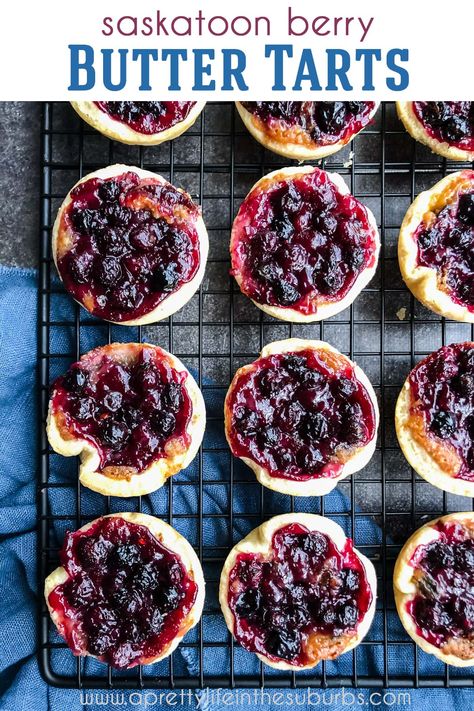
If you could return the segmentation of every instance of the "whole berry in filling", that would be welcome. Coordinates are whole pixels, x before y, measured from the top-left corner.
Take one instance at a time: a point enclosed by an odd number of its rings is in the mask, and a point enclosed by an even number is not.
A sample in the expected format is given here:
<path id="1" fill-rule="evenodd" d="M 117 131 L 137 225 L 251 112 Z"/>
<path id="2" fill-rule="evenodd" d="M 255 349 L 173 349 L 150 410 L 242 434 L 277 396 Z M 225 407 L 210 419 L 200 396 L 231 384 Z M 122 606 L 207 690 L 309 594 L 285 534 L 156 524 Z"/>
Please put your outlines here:
<path id="1" fill-rule="evenodd" d="M 418 119 L 426 128 L 430 136 L 440 141 L 445 142 L 469 151 L 474 150 L 474 102 L 468 101 L 457 102 L 449 101 L 447 102 L 413 102 L 413 110 Z"/>
<path id="2" fill-rule="evenodd" d="M 443 347 L 429 356 L 413 369 L 409 377 L 411 389 L 411 415 L 422 415 L 428 436 L 444 447 L 451 448 L 456 454 L 460 463 L 459 470 L 452 475 L 468 481 L 474 481 L 474 343 L 455 344 Z"/>
<path id="3" fill-rule="evenodd" d="M 357 379 L 351 365 L 347 364 L 343 369 L 333 370 L 326 364 L 324 352 L 310 350 L 287 354 L 278 354 L 258 359 L 250 370 L 242 374 L 232 388 L 228 405 L 230 409 L 230 440 L 234 456 L 249 458 L 267 470 L 271 476 L 294 480 L 339 476 L 344 460 L 352 453 L 372 440 L 375 434 L 375 415 L 373 405 L 365 386 Z"/>
<path id="4" fill-rule="evenodd" d="M 351 540 L 347 539 L 344 550 L 340 551 L 329 537 L 317 531 L 310 531 L 300 524 L 289 524 L 274 533 L 270 555 L 240 553 L 229 575 L 228 603 L 235 620 L 234 635 L 245 649 L 299 666 L 315 661 L 324 648 L 328 649 L 327 638 L 353 637 L 360 622 L 370 606 L 372 594 L 363 565 L 353 549 Z"/>
<path id="5" fill-rule="evenodd" d="M 318 304 L 339 301 L 347 294 L 363 270 L 374 266 L 376 258 L 376 232 L 369 222 L 366 208 L 350 194 L 341 194 L 324 171 L 315 168 L 313 172 L 279 180 L 267 189 L 255 188 L 242 204 L 234 224 L 232 244 L 232 266 L 234 274 L 240 276 L 242 291 L 258 303 L 295 309 L 304 314 L 317 313 Z"/>
<path id="6" fill-rule="evenodd" d="M 101 110 L 112 118 L 127 125 L 138 133 L 150 135 L 160 133 L 170 128 L 186 119 L 196 102 L 154 102 L 111 101 L 107 102 L 94 102 Z"/>
<path id="7" fill-rule="evenodd" d="M 77 654 L 89 653 L 118 668 L 128 668 L 162 653 L 181 630 L 182 624 L 194 604 L 198 587 L 186 570 L 179 556 L 165 546 L 144 526 L 114 516 L 99 519 L 86 531 L 68 532 L 61 554 L 61 563 L 69 575 L 67 581 L 53 589 L 48 598 L 49 605 L 59 616 L 60 629 L 72 651 Z"/>
<path id="8" fill-rule="evenodd" d="M 72 365 L 67 373 L 54 383 L 51 407 L 59 422 L 59 426 L 76 437 L 85 439 L 93 444 L 100 454 L 101 470 L 104 474 L 126 478 L 145 469 L 154 461 L 166 456 L 166 445 L 173 439 L 176 451 L 188 449 L 190 438 L 187 429 L 193 412 L 192 402 L 186 387 L 186 371 L 176 371 L 164 357 L 160 357 L 155 349 L 143 347 L 131 362 L 120 362 L 109 355 L 100 353 Z"/>
<path id="9" fill-rule="evenodd" d="M 331 145 L 341 140 L 348 139 L 362 129 L 369 122 L 375 106 L 374 102 L 316 102 L 277 101 L 273 102 L 241 102 L 246 110 L 260 119 L 272 129 L 272 123 L 279 121 L 290 127 L 300 127 L 314 143 L 321 145 Z"/>
<path id="10" fill-rule="evenodd" d="M 440 649 L 448 642 L 467 640 L 471 643 L 470 657 L 474 656 L 474 540 L 462 525 L 458 524 L 437 522 L 435 528 L 440 534 L 436 540 L 426 545 L 417 546 L 411 562 L 416 571 L 415 577 L 418 593 L 407 603 L 407 608 L 416 623 L 418 634 Z"/>
<path id="11" fill-rule="evenodd" d="M 68 291 L 92 313 L 98 317 L 118 322 L 136 319 L 148 314 L 173 292 L 192 279 L 198 270 L 200 261 L 199 241 L 195 225 L 199 210 L 188 196 L 167 183 L 161 183 L 151 178 L 142 179 L 132 171 L 109 179 L 92 178 L 76 186 L 71 192 L 71 201 L 64 212 L 59 226 L 58 245 L 58 270 Z"/>
<path id="12" fill-rule="evenodd" d="M 467 307 L 470 311 L 474 311 L 474 188 L 470 190 L 460 193 L 456 199 L 441 209 L 434 220 L 427 224 L 421 223 L 414 235 L 418 248 L 418 265 L 436 269 L 438 276 L 438 283 L 441 289 L 447 291 L 456 302 Z"/>

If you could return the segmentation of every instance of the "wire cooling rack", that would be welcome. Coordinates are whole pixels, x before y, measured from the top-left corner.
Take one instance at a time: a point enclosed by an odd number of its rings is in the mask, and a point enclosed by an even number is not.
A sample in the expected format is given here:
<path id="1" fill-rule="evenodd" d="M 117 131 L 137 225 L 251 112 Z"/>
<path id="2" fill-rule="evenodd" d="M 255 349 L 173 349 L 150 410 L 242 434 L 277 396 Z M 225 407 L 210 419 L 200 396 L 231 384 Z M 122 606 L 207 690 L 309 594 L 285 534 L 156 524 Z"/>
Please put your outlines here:
<path id="1" fill-rule="evenodd" d="M 39 471 L 39 584 L 57 564 L 64 533 L 104 513 L 139 509 L 165 518 L 191 541 L 202 561 L 207 584 L 206 605 L 201 623 L 188 634 L 172 657 L 154 665 L 120 673 L 96 662 L 74 658 L 53 628 L 43 601 L 40 606 L 39 659 L 44 678 L 54 686 L 91 688 L 284 687 L 294 686 L 411 687 L 474 686 L 473 677 L 444 665 L 418 650 L 402 629 L 395 611 L 392 592 L 393 564 L 402 543 L 416 527 L 442 513 L 470 509 L 472 501 L 441 492 L 413 474 L 397 446 L 393 422 L 395 400 L 407 373 L 419 359 L 443 344 L 473 338 L 472 327 L 443 320 L 417 304 L 403 285 L 396 260 L 396 241 L 401 220 L 413 197 L 449 172 L 466 166 L 447 162 L 416 143 L 404 132 L 392 104 L 382 104 L 374 122 L 347 147 L 322 165 L 343 175 L 353 193 L 373 210 L 381 230 L 383 245 L 378 275 L 347 311 L 319 325 L 289 325 L 265 316 L 241 294 L 229 274 L 228 245 L 232 219 L 250 187 L 261 176 L 286 162 L 264 150 L 248 135 L 231 103 L 209 103 L 197 124 L 177 140 L 158 147 L 130 147 L 111 142 L 81 122 L 68 104 L 46 103 L 42 128 L 42 177 L 39 308 L 39 361 L 41 433 Z M 64 291 L 56 277 L 50 249 L 51 228 L 60 203 L 71 186 L 86 173 L 118 161 L 156 171 L 187 191 L 201 204 L 210 239 L 210 254 L 203 286 L 187 306 L 165 322 L 144 329 L 111 326 L 90 317 Z M 220 568 L 232 545 L 262 521 L 278 513 L 306 510 L 329 516 L 345 526 L 359 548 L 374 561 L 378 575 L 378 602 L 374 625 L 361 645 L 335 662 L 324 662 L 308 673 L 277 672 L 266 667 L 232 641 L 219 610 L 217 592 Z M 226 389 L 237 368 L 255 358 L 265 343 L 290 336 L 321 338 L 356 359 L 369 376 L 380 398 L 381 418 L 378 448 L 368 467 L 338 485 L 337 497 L 294 499 L 261 488 L 248 468 L 232 458 L 224 439 L 222 406 Z M 149 340 L 175 353 L 196 374 L 207 404 L 208 428 L 201 450 L 192 467 L 172 478 L 155 495 L 127 500 L 103 497 L 88 491 L 77 484 L 77 462 L 52 453 L 44 431 L 50 382 L 90 347 L 123 340 Z"/>

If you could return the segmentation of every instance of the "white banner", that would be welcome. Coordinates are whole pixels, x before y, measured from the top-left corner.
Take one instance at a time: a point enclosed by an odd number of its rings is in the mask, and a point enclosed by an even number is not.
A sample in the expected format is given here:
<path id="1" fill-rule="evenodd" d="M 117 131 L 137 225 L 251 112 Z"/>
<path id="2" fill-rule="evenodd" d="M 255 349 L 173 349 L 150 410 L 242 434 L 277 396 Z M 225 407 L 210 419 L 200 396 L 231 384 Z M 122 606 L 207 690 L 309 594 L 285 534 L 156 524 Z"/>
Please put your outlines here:
<path id="1" fill-rule="evenodd" d="M 425 0 L 327 0 L 321 3 L 316 0 L 242 0 L 232 3 L 215 0 L 136 0 L 66 1 L 66 0 L 2 2 L 0 55 L 1 59 L 0 100 L 158 99 L 252 99 L 351 98 L 447 100 L 474 99 L 472 31 L 474 3 L 468 2 L 453 5 Z"/>

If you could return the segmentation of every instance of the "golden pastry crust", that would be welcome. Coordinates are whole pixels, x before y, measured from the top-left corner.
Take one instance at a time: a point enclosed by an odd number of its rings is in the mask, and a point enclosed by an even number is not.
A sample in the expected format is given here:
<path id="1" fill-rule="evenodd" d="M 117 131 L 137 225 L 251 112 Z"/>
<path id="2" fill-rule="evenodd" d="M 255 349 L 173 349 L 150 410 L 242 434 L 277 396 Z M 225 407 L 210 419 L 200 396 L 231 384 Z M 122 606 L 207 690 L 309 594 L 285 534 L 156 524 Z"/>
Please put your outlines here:
<path id="1" fill-rule="evenodd" d="M 204 108 L 206 102 L 196 102 L 185 119 L 165 130 L 154 134 L 144 134 L 136 131 L 125 123 L 115 119 L 100 109 L 94 102 L 88 101 L 71 102 L 72 107 L 85 122 L 104 135 L 111 139 L 130 145 L 157 145 L 176 138 L 189 129 L 195 122 Z"/>
<path id="2" fill-rule="evenodd" d="M 441 141 L 429 135 L 427 130 L 417 117 L 413 109 L 413 102 L 396 102 L 397 112 L 399 117 L 408 133 L 417 141 L 429 147 L 435 153 L 447 159 L 455 161 L 474 161 L 474 152 L 454 146 L 445 141 Z"/>
<path id="3" fill-rule="evenodd" d="M 352 140 L 360 131 L 354 133 L 330 145 L 321 145 L 313 142 L 302 128 L 297 126 L 290 127 L 281 122 L 281 127 L 270 129 L 261 119 L 248 111 L 240 102 L 236 102 L 236 107 L 245 126 L 254 138 L 267 149 L 284 157 L 298 161 L 313 160 L 320 160 L 339 151 Z M 379 104 L 376 102 L 369 120 L 373 118 L 378 109 Z"/>
<path id="4" fill-rule="evenodd" d="M 421 223 L 430 224 L 445 206 L 457 199 L 459 193 L 465 192 L 467 188 L 474 189 L 474 170 L 462 170 L 448 175 L 433 186 L 430 190 L 420 193 L 409 208 L 401 226 L 398 243 L 398 255 L 400 268 L 404 281 L 413 294 L 421 303 L 434 312 L 446 318 L 468 323 L 474 323 L 474 313 L 465 306 L 455 302 L 440 280 L 436 269 L 418 265 L 418 247 L 414 234 Z"/>
<path id="5" fill-rule="evenodd" d="M 124 467 L 106 467 L 107 473 L 100 470 L 100 455 L 95 446 L 89 441 L 75 437 L 64 425 L 62 411 L 53 412 L 52 403 L 56 392 L 52 391 L 47 420 L 47 434 L 49 442 L 54 451 L 64 456 L 80 456 L 79 480 L 87 488 L 107 496 L 129 497 L 148 494 L 158 489 L 172 476 L 188 466 L 196 455 L 204 435 L 206 416 L 203 396 L 195 380 L 179 359 L 155 345 L 144 343 L 115 343 L 91 350 L 80 358 L 80 362 L 90 364 L 105 354 L 120 363 L 127 364 L 134 360 L 143 349 L 151 349 L 178 371 L 186 373 L 185 387 L 192 402 L 192 415 L 186 431 L 190 438 L 190 445 L 185 449 L 180 438 L 170 439 L 166 446 L 166 456 L 153 461 L 147 468 L 140 472 Z"/>
<path id="6" fill-rule="evenodd" d="M 418 589 L 416 583 L 415 570 L 410 562 L 418 546 L 427 544 L 439 538 L 439 532 L 433 527 L 439 522 L 444 523 L 455 522 L 461 524 L 469 530 L 470 535 L 474 538 L 474 512 L 462 512 L 447 515 L 434 520 L 424 525 L 412 534 L 403 547 L 397 559 L 394 570 L 393 582 L 396 607 L 402 624 L 409 635 L 422 650 L 436 657 L 447 664 L 459 667 L 465 667 L 474 665 L 474 641 L 462 640 L 452 640 L 441 649 L 430 643 L 418 634 L 415 622 L 407 609 L 407 604 L 416 594 Z"/>
<path id="7" fill-rule="evenodd" d="M 310 531 L 318 531 L 328 536 L 340 551 L 344 549 L 347 538 L 342 528 L 332 520 L 315 514 L 292 513 L 275 516 L 252 531 L 232 548 L 225 562 L 220 578 L 219 599 L 222 611 L 229 631 L 234 635 L 234 616 L 228 604 L 230 574 L 235 565 L 237 557 L 242 553 L 253 553 L 268 556 L 271 550 L 273 534 L 280 528 L 295 523 L 302 525 Z M 362 563 L 372 595 L 370 606 L 353 635 L 346 635 L 336 639 L 328 636 L 316 635 L 310 640 L 312 661 L 305 665 L 297 666 L 281 661 L 276 662 L 261 654 L 256 655 L 262 662 L 276 669 L 295 671 L 314 668 L 323 659 L 333 659 L 357 646 L 366 635 L 372 623 L 375 611 L 377 582 L 375 569 L 370 560 L 354 547 L 354 552 Z"/>
<path id="8" fill-rule="evenodd" d="M 431 484 L 443 490 L 456 495 L 474 497 L 474 483 L 455 476 L 461 465 L 461 461 L 457 453 L 452 448 L 429 436 L 422 415 L 412 414 L 412 398 L 409 374 L 398 397 L 395 412 L 395 425 L 398 441 L 404 455 L 410 465 L 420 476 Z"/>
<path id="9" fill-rule="evenodd" d="M 197 556 L 189 542 L 172 527 L 160 519 L 153 516 L 141 513 L 123 512 L 125 513 L 110 514 L 100 518 L 121 518 L 131 523 L 145 527 L 167 548 L 179 556 L 187 572 L 194 580 L 197 586 L 196 598 L 192 607 L 182 624 L 178 633 L 160 655 L 139 661 L 143 665 L 152 664 L 165 658 L 171 654 L 188 631 L 197 624 L 201 617 L 205 598 L 205 582 L 201 565 Z M 47 606 L 52 620 L 61 635 L 61 623 L 58 613 L 49 605 L 49 595 L 57 586 L 63 584 L 70 577 L 63 566 L 59 566 L 45 579 L 44 592 Z M 100 519 L 96 519 L 77 530 L 85 532 Z M 90 656 L 97 659 L 94 655 L 87 653 L 83 656 Z"/>
<path id="10" fill-rule="evenodd" d="M 363 269 L 352 286 L 344 297 L 337 301 L 318 301 L 317 313 L 305 314 L 290 307 L 281 307 L 263 304 L 251 299 L 256 306 L 268 315 L 281 320 L 297 323 L 310 323 L 329 318 L 341 312 L 350 306 L 361 292 L 369 283 L 377 270 L 380 247 L 380 238 L 375 217 L 365 205 L 369 225 L 373 229 L 375 245 L 374 264 Z M 278 169 L 263 177 L 251 188 L 246 199 L 255 191 L 265 192 L 281 181 L 313 172 L 320 169 L 311 166 L 301 166 Z M 349 189 L 341 176 L 336 173 L 325 173 L 342 196 L 350 193 Z M 240 237 L 241 224 L 238 215 L 233 224 L 230 246 L 231 259 Z M 234 276 L 240 288 L 244 294 L 242 273 L 234 268 Z"/>
<path id="11" fill-rule="evenodd" d="M 180 310 L 192 297 L 198 289 L 204 276 L 209 247 L 208 234 L 200 212 L 195 218 L 195 223 L 200 253 L 200 263 L 197 271 L 193 278 L 172 292 L 151 311 L 136 319 L 117 322 L 121 325 L 127 325 L 131 326 L 144 325 L 157 322 L 166 318 Z M 105 179 L 117 176 L 127 172 L 132 172 L 136 174 L 142 179 L 148 179 L 163 184 L 169 184 L 162 176 L 137 167 L 115 164 L 89 174 L 80 179 L 71 189 L 62 204 L 56 217 L 52 233 L 52 254 L 60 279 L 61 274 L 58 268 L 58 261 L 72 246 L 73 235 L 65 225 L 64 215 L 71 202 L 71 192 L 80 184 L 94 178 Z M 82 307 L 88 309 L 82 302 L 77 301 Z M 185 193 L 179 188 L 174 188 L 180 192 Z"/>
<path id="12" fill-rule="evenodd" d="M 272 476 L 267 468 L 263 467 L 255 461 L 246 457 L 240 457 L 254 472 L 259 483 L 274 491 L 294 496 L 322 496 L 332 491 L 340 480 L 358 471 L 367 465 L 375 451 L 379 416 L 378 402 L 372 386 L 366 375 L 361 368 L 326 342 L 314 340 L 297 339 L 293 338 L 268 344 L 262 349 L 259 358 L 264 358 L 274 354 L 312 350 L 326 352 L 326 366 L 334 365 L 334 370 L 339 370 L 342 364 L 352 366 L 356 377 L 366 389 L 373 405 L 375 416 L 375 431 L 373 439 L 364 446 L 353 451 L 346 457 L 340 474 L 336 477 L 330 478 L 321 477 L 301 481 Z M 230 404 L 231 396 L 240 376 L 253 369 L 253 363 L 239 369 L 234 376 L 226 396 L 224 408 L 225 422 L 225 433 L 231 452 L 232 414 Z"/>

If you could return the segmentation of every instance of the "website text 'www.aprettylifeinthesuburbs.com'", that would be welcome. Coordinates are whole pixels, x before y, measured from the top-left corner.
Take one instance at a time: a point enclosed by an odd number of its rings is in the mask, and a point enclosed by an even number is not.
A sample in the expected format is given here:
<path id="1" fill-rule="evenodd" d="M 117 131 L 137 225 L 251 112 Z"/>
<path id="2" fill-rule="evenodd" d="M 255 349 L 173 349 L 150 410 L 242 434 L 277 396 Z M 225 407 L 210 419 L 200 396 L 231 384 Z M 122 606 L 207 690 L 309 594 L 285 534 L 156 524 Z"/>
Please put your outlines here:
<path id="1" fill-rule="evenodd" d="M 84 706 L 102 706 L 106 708 L 125 707 L 152 708 L 162 706 L 173 708 L 189 707 L 199 709 L 269 706 L 276 707 L 350 708 L 367 707 L 409 707 L 411 703 L 411 694 L 406 691 L 380 691 L 364 692 L 360 690 L 332 689 L 323 690 L 303 689 L 297 691 L 260 689 L 246 690 L 205 689 L 201 691 L 194 691 L 189 688 L 175 691 L 135 691 L 131 692 L 117 691 L 81 691 L 80 700 Z"/>

